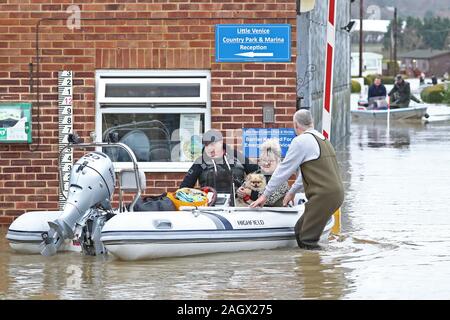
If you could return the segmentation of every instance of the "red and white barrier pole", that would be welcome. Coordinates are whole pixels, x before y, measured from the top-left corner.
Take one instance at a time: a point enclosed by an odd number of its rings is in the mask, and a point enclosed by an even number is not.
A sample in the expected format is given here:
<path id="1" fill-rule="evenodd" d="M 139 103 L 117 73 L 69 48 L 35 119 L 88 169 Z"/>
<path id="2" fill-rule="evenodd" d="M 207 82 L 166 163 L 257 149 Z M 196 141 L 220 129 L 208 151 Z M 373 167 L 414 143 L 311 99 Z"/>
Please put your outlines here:
<path id="1" fill-rule="evenodd" d="M 326 48 L 325 71 L 324 91 L 323 102 L 322 131 L 322 134 L 328 139 L 330 139 L 331 133 L 331 121 L 333 84 L 334 53 L 335 43 L 335 38 L 336 4 L 336 0 L 329 0 L 328 5 L 327 32 L 326 30 L 327 40 Z"/>
<path id="2" fill-rule="evenodd" d="M 327 32 L 326 30 L 327 39 L 326 50 L 324 91 L 323 102 L 322 131 L 325 138 L 330 139 L 331 137 L 331 118 L 333 95 L 333 74 L 334 62 L 335 40 L 336 5 L 336 0 L 329 0 L 328 5 Z M 341 218 L 341 212 L 340 208 L 334 213 L 335 222 L 331 232 L 334 234 L 340 234 Z"/>

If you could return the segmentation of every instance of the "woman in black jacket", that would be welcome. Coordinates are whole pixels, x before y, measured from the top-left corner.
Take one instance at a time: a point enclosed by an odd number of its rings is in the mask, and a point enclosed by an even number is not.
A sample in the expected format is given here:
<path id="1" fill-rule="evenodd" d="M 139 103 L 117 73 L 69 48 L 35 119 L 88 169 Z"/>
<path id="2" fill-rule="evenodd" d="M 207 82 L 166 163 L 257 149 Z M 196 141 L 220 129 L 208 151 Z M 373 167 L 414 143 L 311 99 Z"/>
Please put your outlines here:
<path id="1" fill-rule="evenodd" d="M 188 187 L 193 188 L 196 184 L 198 180 L 200 187 L 211 186 L 219 193 L 225 193 L 232 194 L 234 185 L 234 190 L 243 184 L 245 179 L 245 175 L 258 170 L 258 165 L 249 163 L 248 159 L 243 159 L 243 164 L 239 159 L 239 155 L 234 155 L 234 151 L 223 142 L 223 137 L 219 130 L 209 130 L 203 136 L 203 146 L 202 155 L 196 159 L 181 183 L 180 188 Z"/>

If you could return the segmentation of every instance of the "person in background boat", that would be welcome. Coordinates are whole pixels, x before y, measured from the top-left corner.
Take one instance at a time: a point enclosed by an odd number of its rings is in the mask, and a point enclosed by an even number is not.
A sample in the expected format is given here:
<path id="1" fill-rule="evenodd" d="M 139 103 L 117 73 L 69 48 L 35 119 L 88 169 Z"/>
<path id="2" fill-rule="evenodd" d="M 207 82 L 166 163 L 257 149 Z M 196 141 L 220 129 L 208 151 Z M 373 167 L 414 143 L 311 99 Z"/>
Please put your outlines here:
<path id="1" fill-rule="evenodd" d="M 368 94 L 368 99 L 369 109 L 376 109 L 380 106 L 379 105 L 378 101 L 381 101 L 385 103 L 386 99 L 386 92 L 387 94 L 386 87 L 381 83 L 381 79 L 380 77 L 376 77 L 373 84 L 369 87 Z"/>
<path id="2" fill-rule="evenodd" d="M 209 186 L 215 188 L 218 193 L 225 193 L 232 194 L 233 190 L 233 182 L 236 189 L 245 181 L 245 175 L 258 170 L 258 165 L 251 163 L 239 153 L 228 146 L 223 142 L 223 137 L 220 131 L 211 129 L 203 135 L 203 146 L 202 155 L 196 159 L 181 183 L 180 188 L 188 187 L 193 188 L 198 181 L 200 187 L 204 187 Z"/>
<path id="3" fill-rule="evenodd" d="M 320 133 L 314 129 L 313 121 L 310 111 L 302 109 L 293 114 L 294 129 L 297 135 L 292 141 L 285 157 L 273 174 L 263 194 L 250 207 L 262 206 L 279 185 L 287 181 L 293 173 L 297 171 L 297 179 L 283 199 L 283 204 L 286 205 L 294 200 L 295 194 L 303 187 L 308 200 L 305 205 L 305 211 L 295 226 L 295 234 L 299 247 L 307 249 L 315 249 L 320 248 L 318 242 L 327 222 L 336 210 L 342 205 L 344 198 L 344 190 L 334 149 L 330 142 Z"/>
<path id="4" fill-rule="evenodd" d="M 390 99 L 390 108 L 404 108 L 409 107 L 410 99 L 418 103 L 422 102 L 414 96 L 411 92 L 410 86 L 409 82 L 405 81 L 401 75 L 397 75 L 396 80 L 394 86 L 390 91 L 388 95 L 389 95 Z"/>
<path id="5" fill-rule="evenodd" d="M 420 85 L 424 85 L 425 83 L 425 75 L 422 71 L 419 78 Z"/>
<path id="6" fill-rule="evenodd" d="M 260 152 L 258 162 L 261 169 L 257 173 L 262 173 L 265 177 L 267 182 L 269 182 L 272 174 L 281 162 L 281 148 L 277 138 L 273 138 L 265 141 L 260 147 Z M 266 206 L 275 207 L 281 207 L 283 204 L 283 199 L 289 189 L 287 181 L 283 183 L 270 195 L 265 203 Z M 252 201 L 257 200 L 262 193 L 241 186 L 237 191 L 237 196 L 243 200 L 248 195 Z"/>
<path id="7" fill-rule="evenodd" d="M 437 85 L 438 84 L 438 80 L 436 76 L 434 75 L 431 76 L 432 83 L 433 85 Z"/>

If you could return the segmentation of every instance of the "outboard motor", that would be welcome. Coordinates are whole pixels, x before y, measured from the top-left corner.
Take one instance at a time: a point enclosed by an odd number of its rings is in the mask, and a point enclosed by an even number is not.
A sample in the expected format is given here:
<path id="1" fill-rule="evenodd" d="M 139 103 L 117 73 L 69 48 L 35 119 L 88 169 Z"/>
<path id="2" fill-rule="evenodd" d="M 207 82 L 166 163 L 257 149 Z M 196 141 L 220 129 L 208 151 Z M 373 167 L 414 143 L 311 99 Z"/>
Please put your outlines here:
<path id="1" fill-rule="evenodd" d="M 113 165 L 111 159 L 105 154 L 101 152 L 90 152 L 78 160 L 71 171 L 67 200 L 62 214 L 58 219 L 49 222 L 50 230 L 47 235 L 43 235 L 43 248 L 40 253 L 45 256 L 54 255 L 65 239 L 73 239 L 75 235 L 75 231 L 80 221 L 85 220 L 93 209 L 100 207 L 106 210 L 111 210 L 111 200 L 113 195 L 115 184 L 115 178 Z"/>

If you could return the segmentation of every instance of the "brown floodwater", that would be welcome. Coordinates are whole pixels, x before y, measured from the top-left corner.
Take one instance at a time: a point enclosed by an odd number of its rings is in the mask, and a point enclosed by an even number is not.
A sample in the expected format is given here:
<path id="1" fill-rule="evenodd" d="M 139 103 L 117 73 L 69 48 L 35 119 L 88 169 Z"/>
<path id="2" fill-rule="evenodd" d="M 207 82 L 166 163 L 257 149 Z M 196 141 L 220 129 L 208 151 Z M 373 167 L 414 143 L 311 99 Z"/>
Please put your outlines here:
<path id="1" fill-rule="evenodd" d="M 398 124 L 391 122 L 388 134 L 385 124 L 355 123 L 351 125 L 351 136 L 337 150 L 346 189 L 346 197 L 343 209 L 341 237 L 333 240 L 321 251 L 304 251 L 296 248 L 262 251 L 230 253 L 123 263 L 110 257 L 88 257 L 73 253 L 59 254 L 53 257 L 30 256 L 13 253 L 5 239 L 6 229 L 0 230 L 0 299 L 276 299 L 450 299 L 450 121 Z"/>

